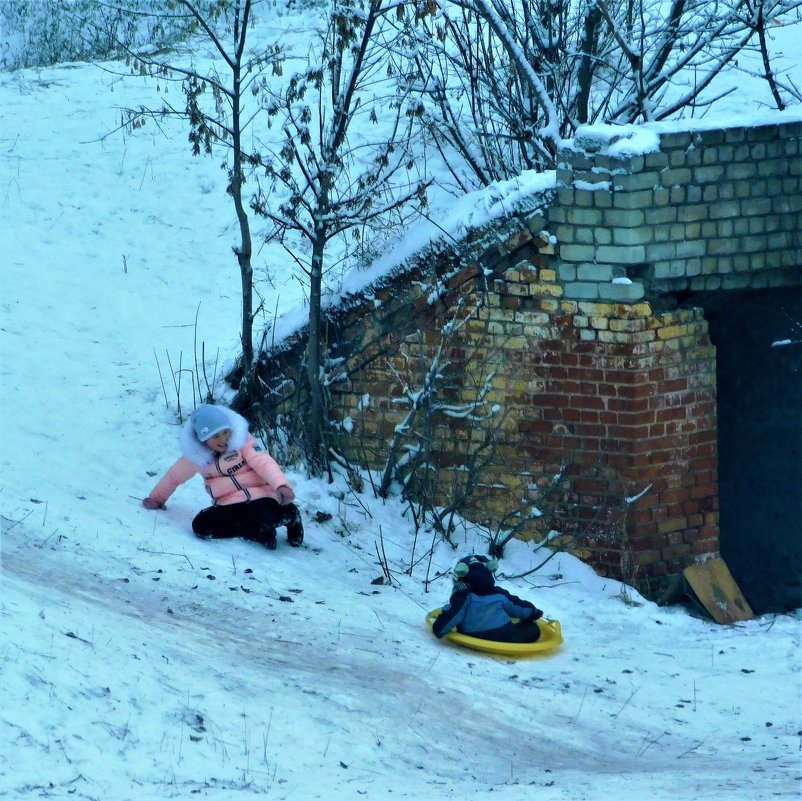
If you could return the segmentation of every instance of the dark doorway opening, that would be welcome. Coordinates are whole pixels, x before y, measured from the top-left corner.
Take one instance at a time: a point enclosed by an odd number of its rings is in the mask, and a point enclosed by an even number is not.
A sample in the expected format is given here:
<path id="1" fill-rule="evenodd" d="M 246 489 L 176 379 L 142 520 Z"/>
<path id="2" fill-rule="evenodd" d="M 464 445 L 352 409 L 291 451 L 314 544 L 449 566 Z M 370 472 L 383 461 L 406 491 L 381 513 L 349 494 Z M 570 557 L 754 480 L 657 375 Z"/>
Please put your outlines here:
<path id="1" fill-rule="evenodd" d="M 757 614 L 789 611 L 802 607 L 802 287 L 759 290 L 722 291 L 692 295 L 682 305 L 701 306 L 708 321 L 711 340 L 717 350 L 717 378 L 720 524 L 721 554 L 748 602 Z"/>

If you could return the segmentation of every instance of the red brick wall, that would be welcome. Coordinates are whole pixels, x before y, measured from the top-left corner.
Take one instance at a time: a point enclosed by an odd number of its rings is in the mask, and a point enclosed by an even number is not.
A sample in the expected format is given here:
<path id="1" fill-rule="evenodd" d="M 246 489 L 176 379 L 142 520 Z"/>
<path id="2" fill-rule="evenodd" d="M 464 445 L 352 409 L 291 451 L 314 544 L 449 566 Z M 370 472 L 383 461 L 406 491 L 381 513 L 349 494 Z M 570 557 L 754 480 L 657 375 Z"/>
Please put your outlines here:
<path id="1" fill-rule="evenodd" d="M 381 289 L 368 300 L 334 314 L 329 330 L 331 353 L 338 361 L 339 379 L 331 385 L 331 415 L 341 423 L 336 444 L 356 464 L 379 470 L 387 459 L 388 443 L 407 408 L 398 402 L 404 381 L 414 388 L 443 339 L 443 327 L 456 313 L 459 298 L 474 312 L 446 350 L 451 362 L 443 395 L 455 403 L 468 403 L 491 372 L 495 373 L 488 402 L 501 408 L 504 417 L 496 433 L 497 457 L 488 468 L 468 510 L 472 519 L 493 525 L 528 496 L 538 506 L 551 477 L 568 461 L 572 463 L 559 497 L 560 521 L 568 533 L 581 533 L 572 546 L 603 573 L 632 582 L 646 592 L 656 596 L 667 579 L 701 555 L 718 552 L 718 505 L 716 436 L 715 357 L 701 309 L 658 314 L 648 302 L 624 303 L 566 300 L 548 247 L 524 230 L 496 252 L 492 269 L 471 261 L 456 273 L 447 257 L 435 259 Z M 479 435 L 464 419 L 441 418 L 438 426 L 440 450 L 435 457 L 445 473 L 460 466 Z M 297 353 L 275 356 L 265 374 L 292 373 Z M 545 520 L 533 521 L 529 534 L 542 537 Z M 439 298 L 433 302 L 432 288 L 441 276 Z M 630 505 L 625 500 L 648 490 Z"/>

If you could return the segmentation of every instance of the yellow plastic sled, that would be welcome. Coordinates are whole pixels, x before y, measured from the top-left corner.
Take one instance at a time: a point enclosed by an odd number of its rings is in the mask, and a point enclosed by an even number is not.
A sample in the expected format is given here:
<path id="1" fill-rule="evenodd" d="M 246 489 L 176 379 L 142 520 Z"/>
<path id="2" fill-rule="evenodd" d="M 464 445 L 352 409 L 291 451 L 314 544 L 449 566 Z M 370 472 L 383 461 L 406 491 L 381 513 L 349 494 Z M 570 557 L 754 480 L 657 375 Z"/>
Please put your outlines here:
<path id="1" fill-rule="evenodd" d="M 445 635 L 443 639 L 458 645 L 482 652 L 513 657 L 531 656 L 549 653 L 559 648 L 563 641 L 560 621 L 555 620 L 541 619 L 537 621 L 542 635 L 537 642 L 521 643 L 502 642 L 487 640 L 462 634 L 454 630 Z M 434 621 L 443 609 L 437 608 L 428 613 L 426 620 L 430 630 Z"/>

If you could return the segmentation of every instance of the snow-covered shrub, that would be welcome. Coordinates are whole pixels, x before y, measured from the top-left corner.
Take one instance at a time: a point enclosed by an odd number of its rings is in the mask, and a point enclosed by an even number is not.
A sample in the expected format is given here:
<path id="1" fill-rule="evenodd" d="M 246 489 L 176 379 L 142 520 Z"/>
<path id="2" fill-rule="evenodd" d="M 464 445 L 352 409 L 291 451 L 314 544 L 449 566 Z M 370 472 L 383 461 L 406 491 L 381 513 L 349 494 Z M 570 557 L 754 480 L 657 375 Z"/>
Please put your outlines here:
<path id="1" fill-rule="evenodd" d="M 168 12 L 166 3 L 159 0 L 130 0 L 120 5 L 104 3 L 99 0 L 0 0 L 0 69 L 11 70 L 29 67 L 41 67 L 66 62 L 110 59 L 124 56 L 127 50 L 158 49 L 185 38 L 194 30 L 186 16 Z"/>

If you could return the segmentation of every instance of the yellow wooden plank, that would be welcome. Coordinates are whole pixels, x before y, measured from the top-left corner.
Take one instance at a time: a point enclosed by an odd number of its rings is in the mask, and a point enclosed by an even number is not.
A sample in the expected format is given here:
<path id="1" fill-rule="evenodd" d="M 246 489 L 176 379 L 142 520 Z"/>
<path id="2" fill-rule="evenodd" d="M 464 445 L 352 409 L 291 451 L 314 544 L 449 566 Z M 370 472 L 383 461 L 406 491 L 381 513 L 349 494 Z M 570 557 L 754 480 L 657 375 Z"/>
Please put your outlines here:
<path id="1" fill-rule="evenodd" d="M 715 558 L 690 566 L 683 571 L 685 578 L 696 597 L 717 623 L 732 623 L 752 619 L 754 614 L 737 585 L 723 559 Z"/>

